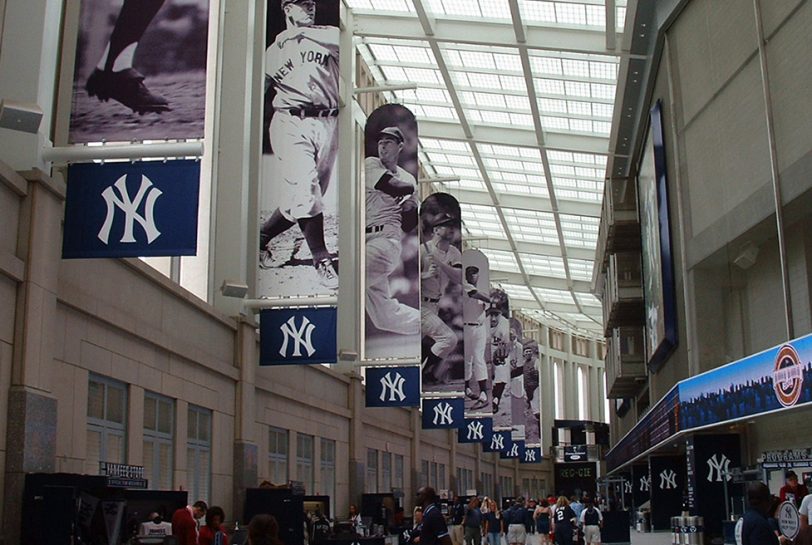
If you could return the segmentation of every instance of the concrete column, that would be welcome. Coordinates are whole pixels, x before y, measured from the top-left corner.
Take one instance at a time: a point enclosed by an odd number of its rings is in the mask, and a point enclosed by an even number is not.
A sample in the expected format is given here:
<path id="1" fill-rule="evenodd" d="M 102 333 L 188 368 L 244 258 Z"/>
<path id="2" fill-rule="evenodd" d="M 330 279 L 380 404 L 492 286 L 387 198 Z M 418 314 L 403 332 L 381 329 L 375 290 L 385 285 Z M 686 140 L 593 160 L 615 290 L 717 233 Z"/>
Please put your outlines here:
<path id="1" fill-rule="evenodd" d="M 554 384 L 554 366 L 547 350 L 549 346 L 549 327 L 541 325 L 539 335 L 541 340 L 540 345 L 540 356 L 539 360 L 540 368 L 541 394 L 541 424 L 542 456 L 549 456 L 549 448 L 552 444 L 552 432 L 555 416 L 555 396 L 561 394 L 555 391 Z"/>
<path id="2" fill-rule="evenodd" d="M 411 461 L 409 469 L 409 473 L 411 485 L 411 493 L 408 499 L 409 503 L 406 504 L 405 508 L 413 508 L 416 494 L 418 489 L 428 483 L 421 482 L 420 476 L 420 466 L 421 462 L 420 455 L 422 422 L 420 413 L 418 408 L 411 408 L 411 426 L 412 438 L 410 446 L 410 455 Z"/>
<path id="3" fill-rule="evenodd" d="M 565 400 L 565 417 L 568 419 L 578 419 L 578 395 L 577 366 L 572 360 L 572 353 L 568 350 L 567 359 L 565 362 L 564 384 Z"/>
<path id="4" fill-rule="evenodd" d="M 51 395 L 51 381 L 54 352 L 52 333 L 55 329 L 60 251 L 62 208 L 65 192 L 64 182 L 50 179 L 38 170 L 23 173 L 28 182 L 27 195 L 21 203 L 17 255 L 25 263 L 23 280 L 18 286 L 15 312 L 14 341 L 12 361 L 11 386 L 8 396 L 8 414 L 13 416 L 7 423 L 6 444 L 14 447 L 6 450 L 4 494 L 4 522 L 2 531 L 7 543 L 17 543 L 21 541 L 19 534 L 22 497 L 25 473 L 56 471 L 57 400 Z M 6 34 L 17 19 L 7 18 L 5 26 Z M 5 8 L 18 15 L 19 2 Z M 14 56 L 4 50 L 5 58 Z"/>
<path id="5" fill-rule="evenodd" d="M 215 134 L 211 145 L 217 151 L 213 159 L 212 176 L 212 218 L 210 228 L 209 302 L 227 315 L 238 315 L 242 309 L 242 300 L 225 296 L 218 291 L 224 280 L 244 282 L 255 287 L 255 271 L 258 252 L 258 218 L 257 213 L 259 169 L 261 151 L 257 145 L 262 129 L 263 70 L 265 2 L 261 0 L 228 0 L 226 9 L 221 11 L 220 72 L 217 83 L 218 97 L 215 107 Z"/>
<path id="6" fill-rule="evenodd" d="M 3 1 L 4 9 L 0 39 L 0 99 L 9 99 L 37 104 L 43 110 L 43 117 L 37 134 L 29 134 L 0 128 L 0 159 L 17 171 L 34 168 L 46 169 L 46 164 L 40 159 L 43 146 L 50 144 L 51 124 L 53 117 L 59 47 L 61 21 L 64 1 L 60 0 L 37 0 L 15 1 Z M 51 245 L 58 247 L 53 241 L 62 240 L 60 236 L 50 241 Z"/>
<path id="7" fill-rule="evenodd" d="M 458 449 L 457 434 L 457 429 L 447 430 L 447 443 L 449 446 L 449 490 L 452 490 L 458 494 L 460 494 L 460 483 L 458 482 L 456 477 L 457 473 L 457 465 L 456 461 Z"/>
<path id="8" fill-rule="evenodd" d="M 239 378 L 236 386 L 235 433 L 233 449 L 233 513 L 241 514 L 244 510 L 246 488 L 258 486 L 258 449 L 256 433 L 255 388 L 256 363 L 258 358 L 257 349 L 256 325 L 253 320 L 237 318 L 236 339 L 236 363 L 239 368 Z"/>
<path id="9" fill-rule="evenodd" d="M 481 447 L 475 445 L 476 456 L 474 460 L 474 479 L 475 487 L 480 495 L 484 493 L 483 492 L 484 484 L 482 478 L 482 460 L 481 462 L 482 452 Z"/>
<path id="10" fill-rule="evenodd" d="M 360 506 L 361 496 L 364 492 L 366 460 L 366 453 L 363 432 L 364 428 L 362 418 L 364 399 L 361 377 L 358 373 L 350 373 L 350 394 L 349 399 L 351 412 L 349 446 L 349 492 L 350 502 Z"/>
<path id="11" fill-rule="evenodd" d="M 144 416 L 144 389 L 138 386 L 130 384 L 127 398 L 127 420 L 128 424 L 127 431 L 127 463 L 131 465 L 144 465 L 143 452 L 143 444 L 144 430 L 143 426 Z M 150 474 L 147 478 L 151 478 Z"/>
<path id="12" fill-rule="evenodd" d="M 175 429 L 174 454 L 174 463 L 175 467 L 174 471 L 173 480 L 176 488 L 187 490 L 189 489 L 187 466 L 187 449 L 188 427 L 188 402 L 178 399 L 175 404 Z"/>

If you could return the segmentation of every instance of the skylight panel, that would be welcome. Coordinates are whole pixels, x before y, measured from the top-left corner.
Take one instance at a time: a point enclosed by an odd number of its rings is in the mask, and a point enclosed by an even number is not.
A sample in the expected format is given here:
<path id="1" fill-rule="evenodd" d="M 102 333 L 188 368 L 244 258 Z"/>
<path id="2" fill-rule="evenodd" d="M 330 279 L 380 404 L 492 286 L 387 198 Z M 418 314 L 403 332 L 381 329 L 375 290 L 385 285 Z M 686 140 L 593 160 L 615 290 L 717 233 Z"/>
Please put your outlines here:
<path id="1" fill-rule="evenodd" d="M 467 73 L 460 71 L 456 70 L 452 70 L 450 73 L 452 80 L 457 87 L 464 87 L 469 88 L 473 86 L 470 81 Z"/>
<path id="2" fill-rule="evenodd" d="M 594 168 L 579 167 L 575 167 L 574 172 L 576 176 L 584 178 L 598 178 L 603 176 Z"/>
<path id="3" fill-rule="evenodd" d="M 533 159 L 540 160 L 540 154 L 538 149 L 532 148 L 519 148 L 520 153 L 523 158 Z"/>
<path id="4" fill-rule="evenodd" d="M 593 115 L 596 117 L 606 118 L 611 119 L 613 115 L 613 105 L 600 103 L 592 103 L 592 107 Z"/>
<path id="5" fill-rule="evenodd" d="M 518 161 L 510 160 L 506 159 L 502 159 L 497 161 L 498 164 L 501 169 L 519 171 L 523 170 L 523 166 L 522 162 Z"/>
<path id="6" fill-rule="evenodd" d="M 477 105 L 482 107 L 503 108 L 507 108 L 507 104 L 504 96 L 499 94 L 491 93 L 487 93 L 475 92 L 474 97 Z"/>
<path id="7" fill-rule="evenodd" d="M 589 63 L 585 61 L 569 59 L 561 59 L 564 75 L 568 77 L 581 77 L 585 78 L 589 77 Z"/>
<path id="8" fill-rule="evenodd" d="M 519 55 L 511 54 L 494 54 L 493 57 L 496 68 L 502 71 L 509 71 L 522 72 L 523 68 L 521 63 L 521 59 Z"/>
<path id="9" fill-rule="evenodd" d="M 452 165 L 465 166 L 475 166 L 475 163 L 472 157 L 463 155 L 445 155 L 446 162 Z"/>
<path id="10" fill-rule="evenodd" d="M 481 112 L 482 122 L 509 125 L 511 122 L 509 113 L 504 112 L 490 111 L 486 110 L 482 110 Z"/>
<path id="11" fill-rule="evenodd" d="M 565 95 L 565 89 L 564 82 L 559 80 L 543 79 L 535 79 L 534 82 L 537 92 L 548 95 Z"/>
<path id="12" fill-rule="evenodd" d="M 465 114 L 469 122 L 474 123 L 482 123 L 483 120 L 481 114 L 480 110 L 472 109 L 467 109 Z"/>
<path id="13" fill-rule="evenodd" d="M 608 84 L 604 84 L 592 83 L 591 88 L 592 96 L 596 98 L 603 99 L 609 99 L 613 100 L 615 97 L 615 85 Z"/>
<path id="14" fill-rule="evenodd" d="M 440 145 L 443 150 L 448 151 L 471 151 L 467 143 L 462 141 L 452 140 L 439 140 Z"/>
<path id="15" fill-rule="evenodd" d="M 574 160 L 573 153 L 564 151 L 553 150 L 549 150 L 547 153 L 549 161 L 568 162 L 573 162 Z M 585 160 L 581 162 L 586 162 Z"/>
<path id="16" fill-rule="evenodd" d="M 506 104 L 508 108 L 515 112 L 517 111 L 530 112 L 530 104 L 528 98 L 525 96 L 503 95 L 503 99 Z"/>
<path id="17" fill-rule="evenodd" d="M 423 109 L 425 117 L 430 118 L 452 119 L 456 119 L 456 114 L 453 109 L 448 107 L 432 106 L 424 106 Z"/>
<path id="18" fill-rule="evenodd" d="M 570 258 L 568 261 L 568 265 L 570 270 L 570 274 L 573 279 L 580 280 L 591 280 L 593 270 L 594 262 L 589 260 L 583 260 Z"/>
<path id="19" fill-rule="evenodd" d="M 520 149 L 516 147 L 507 146 L 495 144 L 491 146 L 489 153 L 500 156 L 520 157 Z"/>
<path id="20" fill-rule="evenodd" d="M 499 77 L 495 74 L 488 74 L 472 72 L 467 72 L 468 79 L 472 87 L 483 89 L 495 89 L 500 87 Z"/>
<path id="21" fill-rule="evenodd" d="M 545 302 L 571 303 L 574 304 L 574 301 L 569 291 L 547 288 L 535 287 L 534 290 L 541 300 Z"/>
<path id="22" fill-rule="evenodd" d="M 587 102 L 579 101 L 567 101 L 567 107 L 570 114 L 575 115 L 592 116 L 592 107 L 591 103 Z"/>
<path id="23" fill-rule="evenodd" d="M 408 79 L 404 70 L 400 67 L 383 65 L 380 67 L 384 74 L 386 80 L 391 81 L 407 81 Z"/>
<path id="24" fill-rule="evenodd" d="M 579 25 L 586 25 L 586 13 L 583 5 L 561 3 L 555 2 L 555 9 L 557 22 L 564 24 Z"/>
<path id="25" fill-rule="evenodd" d="M 434 61 L 427 48 L 419 47 L 401 46 L 397 46 L 394 48 L 398 59 L 402 62 L 435 65 Z"/>
<path id="26" fill-rule="evenodd" d="M 527 0 L 520 0 L 520 11 L 523 19 L 530 21 L 552 23 L 557 22 L 554 3 L 549 1 Z"/>
<path id="27" fill-rule="evenodd" d="M 508 295 L 512 299 L 530 301 L 534 300 L 533 294 L 527 286 L 518 284 L 511 284 L 501 283 L 500 286 Z"/>
<path id="28" fill-rule="evenodd" d="M 564 85 L 567 95 L 572 96 L 589 98 L 591 95 L 590 84 L 581 82 L 571 81 L 565 81 Z"/>
<path id="29" fill-rule="evenodd" d="M 421 68 L 404 68 L 403 71 L 409 82 L 422 83 L 437 84 L 441 82 L 441 77 L 439 71 L 433 69 Z"/>
<path id="30" fill-rule="evenodd" d="M 352 9 L 372 9 L 372 4 L 370 0 L 347 0 L 348 6 Z"/>
<path id="31" fill-rule="evenodd" d="M 509 5 L 507 0 L 479 0 L 480 7 L 483 17 L 490 18 L 496 18 L 509 19 L 511 18 Z"/>
<path id="32" fill-rule="evenodd" d="M 526 84 L 524 78 L 515 76 L 508 76 L 500 75 L 499 80 L 501 84 L 501 88 L 505 90 L 512 91 L 526 91 Z"/>
<path id="33" fill-rule="evenodd" d="M 520 258 L 527 272 L 533 275 L 543 276 L 566 277 L 563 259 L 559 257 L 522 253 Z"/>
<path id="34" fill-rule="evenodd" d="M 390 62 L 397 62 L 399 59 L 395 51 L 394 47 L 386 44 L 372 43 L 368 45 L 369 49 L 376 60 L 383 62 L 389 61 Z"/>
<path id="35" fill-rule="evenodd" d="M 586 5 L 586 24 L 590 26 L 599 26 L 604 27 L 606 24 L 606 20 L 605 7 L 601 5 Z"/>
<path id="36" fill-rule="evenodd" d="M 573 166 L 557 164 L 550 164 L 550 170 L 552 174 L 556 175 L 571 176 L 575 176 L 575 169 Z"/>
<path id="37" fill-rule="evenodd" d="M 569 130 L 569 123 L 567 118 L 547 116 L 542 116 L 542 126 L 547 130 Z"/>
<path id="38" fill-rule="evenodd" d="M 575 297 L 581 305 L 593 307 L 601 307 L 602 305 L 601 301 L 591 294 L 585 293 L 575 293 Z"/>
<path id="39" fill-rule="evenodd" d="M 538 100 L 540 110 L 543 113 L 567 113 L 567 103 L 563 100 L 542 98 Z"/>
<path id="40" fill-rule="evenodd" d="M 373 9 L 383 11 L 389 11 L 410 12 L 414 11 L 413 5 L 411 1 L 403 0 L 371 0 L 371 2 Z"/>
<path id="41" fill-rule="evenodd" d="M 481 248 L 479 248 L 486 256 L 489 261 L 490 270 L 497 270 L 511 272 L 519 272 L 519 268 L 513 253 L 504 251 Z"/>
<path id="42" fill-rule="evenodd" d="M 589 64 L 589 76 L 594 79 L 616 80 L 617 76 L 618 65 L 615 63 L 591 62 Z"/>
<path id="43" fill-rule="evenodd" d="M 562 61 L 558 58 L 539 56 L 530 56 L 530 63 L 533 73 L 548 75 L 559 76 L 563 75 Z"/>
<path id="44" fill-rule="evenodd" d="M 616 12 L 616 21 L 617 27 L 616 27 L 618 31 L 623 31 L 625 24 L 627 9 L 625 6 L 618 6 Z"/>
<path id="45" fill-rule="evenodd" d="M 574 119 L 570 119 L 569 122 L 571 130 L 579 132 L 593 132 L 593 122 L 588 120 Z"/>
<path id="46" fill-rule="evenodd" d="M 611 123 L 605 122 L 594 122 L 593 126 L 595 133 L 600 134 L 609 135 L 611 131 Z"/>
<path id="47" fill-rule="evenodd" d="M 493 54 L 485 52 L 471 51 L 460 51 L 459 54 L 464 67 L 470 68 L 492 70 L 496 70 L 496 65 L 494 59 Z"/>

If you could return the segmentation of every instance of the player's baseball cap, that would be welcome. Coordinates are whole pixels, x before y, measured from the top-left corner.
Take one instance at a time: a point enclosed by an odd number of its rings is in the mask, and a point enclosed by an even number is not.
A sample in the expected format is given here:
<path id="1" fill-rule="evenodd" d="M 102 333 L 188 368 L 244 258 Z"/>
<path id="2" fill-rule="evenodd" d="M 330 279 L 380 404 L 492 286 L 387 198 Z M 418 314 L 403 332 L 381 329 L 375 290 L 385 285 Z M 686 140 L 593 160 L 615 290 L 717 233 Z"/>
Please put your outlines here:
<path id="1" fill-rule="evenodd" d="M 524 342 L 523 346 L 523 350 L 531 349 L 534 352 L 538 352 L 539 349 L 537 341 L 532 339 L 529 339 Z"/>
<path id="2" fill-rule="evenodd" d="M 281 6 L 284 8 L 286 5 L 298 3 L 315 3 L 315 0 L 281 0 Z"/>
<path id="3" fill-rule="evenodd" d="M 381 130 L 378 134 L 378 140 L 386 138 L 392 139 L 398 143 L 403 143 L 405 139 L 401 130 L 397 127 L 387 127 Z"/>
<path id="4" fill-rule="evenodd" d="M 501 309 L 495 304 L 493 303 L 492 302 L 486 311 L 486 314 L 501 314 Z"/>
<path id="5" fill-rule="evenodd" d="M 478 274 L 480 269 L 476 266 L 472 266 L 465 267 L 465 271 L 466 275 L 473 274 Z"/>
<path id="6" fill-rule="evenodd" d="M 445 213 L 441 213 L 436 217 L 432 223 L 432 227 L 437 227 L 445 225 L 449 225 L 453 224 L 457 221 L 451 214 Z"/>

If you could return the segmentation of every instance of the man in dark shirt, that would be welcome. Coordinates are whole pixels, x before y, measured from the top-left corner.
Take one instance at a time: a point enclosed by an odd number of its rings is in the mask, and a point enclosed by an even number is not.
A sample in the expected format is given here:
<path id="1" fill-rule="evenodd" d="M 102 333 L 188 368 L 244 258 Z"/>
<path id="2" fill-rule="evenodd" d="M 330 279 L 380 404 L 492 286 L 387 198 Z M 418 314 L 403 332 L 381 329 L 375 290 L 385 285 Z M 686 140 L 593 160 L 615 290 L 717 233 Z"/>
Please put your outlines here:
<path id="1" fill-rule="evenodd" d="M 758 482 L 748 484 L 747 491 L 749 506 L 743 518 L 742 533 L 742 545 L 777 545 L 785 543 L 785 538 L 779 539 L 772 530 L 765 516 L 770 505 L 771 497 L 769 489 L 765 484 Z"/>
<path id="2" fill-rule="evenodd" d="M 465 506 L 458 496 L 454 495 L 449 511 L 451 528 L 451 537 L 453 545 L 463 545 L 464 539 L 463 519 L 465 514 Z"/>
<path id="3" fill-rule="evenodd" d="M 417 505 L 423 506 L 423 522 L 420 534 L 420 545 L 451 545 L 451 541 L 446 524 L 445 519 L 441 513 L 437 504 L 438 498 L 434 489 L 430 487 L 421 487 L 417 493 Z"/>

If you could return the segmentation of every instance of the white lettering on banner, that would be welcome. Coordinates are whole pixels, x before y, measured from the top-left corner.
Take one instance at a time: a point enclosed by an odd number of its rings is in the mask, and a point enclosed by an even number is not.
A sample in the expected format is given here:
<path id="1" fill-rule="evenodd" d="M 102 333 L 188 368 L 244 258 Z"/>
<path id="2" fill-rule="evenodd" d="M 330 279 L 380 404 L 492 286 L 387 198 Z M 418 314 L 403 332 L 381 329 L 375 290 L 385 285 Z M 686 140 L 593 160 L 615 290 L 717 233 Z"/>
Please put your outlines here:
<path id="1" fill-rule="evenodd" d="M 393 372 L 388 372 L 380 380 L 382 391 L 380 397 L 380 401 L 386 401 L 387 394 L 390 402 L 399 401 L 403 401 L 406 397 L 403 391 L 403 386 L 405 382 L 405 378 L 399 373 L 395 372 L 393 377 Z"/>
<path id="2" fill-rule="evenodd" d="M 651 482 L 651 477 L 649 476 L 644 476 L 640 478 L 640 486 L 639 490 L 642 492 L 647 492 L 650 490 Z"/>
<path id="3" fill-rule="evenodd" d="M 311 342 L 313 331 L 317 328 L 309 320 L 306 316 L 302 317 L 301 327 L 297 329 L 295 323 L 295 316 L 291 316 L 280 328 L 284 336 L 283 342 L 279 352 L 282 357 L 287 357 L 287 351 L 289 342 L 292 338 L 294 345 L 291 357 L 302 357 L 301 348 L 305 349 L 308 357 L 312 356 L 316 351 Z"/>
<path id="4" fill-rule="evenodd" d="M 508 454 L 510 456 L 517 457 L 518 455 L 518 446 L 517 444 L 513 444 L 511 449 Z"/>
<path id="5" fill-rule="evenodd" d="M 536 462 L 536 451 L 533 449 L 527 449 L 525 452 L 525 462 Z"/>
<path id="6" fill-rule="evenodd" d="M 448 403 L 444 402 L 438 404 L 434 406 L 434 410 L 433 425 L 449 425 L 453 424 L 452 411 L 453 407 Z"/>
<path id="7" fill-rule="evenodd" d="M 500 450 L 504 449 L 504 440 L 503 436 L 499 434 L 495 434 L 492 438 L 491 445 L 491 450 Z"/>
<path id="8" fill-rule="evenodd" d="M 664 470 L 659 473 L 660 481 L 659 488 L 662 490 L 669 489 L 673 489 L 677 488 L 676 479 L 676 474 L 674 470 Z"/>
<path id="9" fill-rule="evenodd" d="M 625 481 L 624 484 L 624 492 L 630 495 L 633 491 L 633 486 L 631 482 L 629 481 Z"/>
<path id="10" fill-rule="evenodd" d="M 729 473 L 730 460 L 722 453 L 717 461 L 717 454 L 715 454 L 706 461 L 709 468 L 709 472 L 707 477 L 707 481 L 712 482 L 714 481 L 719 482 L 723 482 L 723 474 L 726 475 L 726 480 L 731 480 L 731 476 Z"/>
<path id="11" fill-rule="evenodd" d="M 162 195 L 162 191 L 154 186 L 146 176 L 142 175 L 141 185 L 134 199 L 130 199 L 126 185 L 126 175 L 122 175 L 113 185 L 106 188 L 101 194 L 107 204 L 107 215 L 97 236 L 104 244 L 108 244 L 110 233 L 115 215 L 116 207 L 125 213 L 125 222 L 123 235 L 119 242 L 124 243 L 136 243 L 134 236 L 134 225 L 137 221 L 144 230 L 147 236 L 147 241 L 149 245 L 161 235 L 154 222 L 154 205 L 158 198 Z M 145 196 L 144 215 L 139 215 L 138 210 Z"/>
<path id="12" fill-rule="evenodd" d="M 467 440 L 484 440 L 484 426 L 481 422 L 473 421 L 468 424 L 467 429 Z"/>

